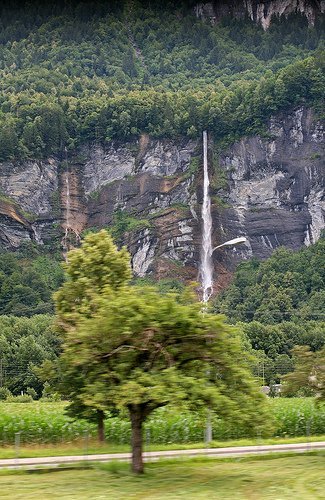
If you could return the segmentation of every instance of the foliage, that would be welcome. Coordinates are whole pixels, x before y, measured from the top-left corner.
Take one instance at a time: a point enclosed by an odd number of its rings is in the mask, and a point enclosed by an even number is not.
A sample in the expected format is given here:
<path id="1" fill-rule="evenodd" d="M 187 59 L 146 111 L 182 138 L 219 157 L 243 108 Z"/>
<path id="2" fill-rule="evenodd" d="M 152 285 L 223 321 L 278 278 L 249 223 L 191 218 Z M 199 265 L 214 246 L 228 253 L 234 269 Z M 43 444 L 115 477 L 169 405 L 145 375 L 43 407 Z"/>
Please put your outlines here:
<path id="1" fill-rule="evenodd" d="M 236 322 L 251 346 L 256 359 L 252 365 L 253 371 L 264 383 L 271 384 L 275 382 L 279 383 L 283 375 L 293 371 L 295 362 L 290 352 L 296 346 L 307 346 L 313 351 L 319 351 L 325 344 L 325 328 L 323 307 L 325 275 L 322 263 L 324 251 L 325 240 L 322 236 L 316 244 L 295 252 L 282 248 L 275 250 L 270 258 L 262 262 L 254 258 L 238 266 L 232 284 L 214 301 L 214 311 L 225 313 L 231 322 Z"/>
<path id="2" fill-rule="evenodd" d="M 150 228 L 151 226 L 149 220 L 131 216 L 130 214 L 121 210 L 114 211 L 112 224 L 109 229 L 109 230 L 115 240 L 119 240 L 128 232 L 137 231 L 141 229 Z"/>
<path id="3" fill-rule="evenodd" d="M 21 432 L 21 443 L 53 443 L 62 442 L 80 439 L 89 426 L 85 421 L 71 421 L 64 413 L 64 408 L 66 403 L 37 402 L 22 404 L 14 402 L 5 402 L 1 403 L 0 419 L 0 437 L 2 445 L 12 444 L 14 441 L 14 436 L 16 432 Z"/>
<path id="4" fill-rule="evenodd" d="M 82 247 L 69 252 L 67 262 L 63 266 L 66 272 L 66 280 L 62 287 L 55 294 L 55 299 L 57 314 L 61 328 L 67 332 L 72 325 L 77 324 L 81 317 L 91 317 L 100 303 L 99 299 L 124 286 L 131 279 L 130 256 L 125 248 L 118 250 L 108 232 L 104 229 L 97 233 L 88 233 L 82 243 Z"/>
<path id="5" fill-rule="evenodd" d="M 323 17 L 317 19 L 314 27 L 308 27 L 306 19 L 293 15 L 288 22 L 274 20 L 271 28 L 266 32 L 250 20 L 228 20 L 214 26 L 195 18 L 192 7 L 185 2 L 160 5 L 156 2 L 132 2 L 132 9 L 129 2 L 99 2 L 95 4 L 54 2 L 51 6 L 34 1 L 16 8 L 5 5 L 0 10 L 0 159 L 39 158 L 53 154 L 61 156 L 65 147 L 73 150 L 86 141 L 122 140 L 144 133 L 157 137 L 184 135 L 195 137 L 203 128 L 208 128 L 220 141 L 259 131 L 267 118 L 276 111 L 307 102 L 320 110 L 324 80 L 322 69 L 322 52 Z"/>
<path id="6" fill-rule="evenodd" d="M 202 313 L 201 307 L 188 292 L 178 296 L 174 293 L 160 295 L 154 287 L 137 287 L 129 285 L 130 275 L 129 257 L 125 249 L 119 250 L 113 245 L 111 237 L 104 230 L 96 234 L 88 234 L 80 249 L 69 252 L 66 267 L 68 279 L 56 294 L 57 314 L 65 332 L 62 354 L 58 366 L 61 377 L 60 388 L 71 400 L 68 410 L 73 416 L 91 418 L 95 412 L 103 418 L 105 411 L 129 411 L 132 429 L 133 472 L 143 472 L 142 451 L 142 426 L 147 417 L 157 408 L 177 402 L 181 405 L 188 401 L 195 407 L 209 405 L 217 410 L 219 414 L 246 423 L 253 411 L 255 426 L 262 425 L 264 416 L 263 402 L 264 398 L 255 385 L 242 350 L 240 341 L 233 330 L 226 327 L 220 318 Z"/>
<path id="7" fill-rule="evenodd" d="M 233 322 L 240 321 L 250 322 L 255 321 L 268 325 L 297 321 L 297 328 L 305 321 L 312 321 L 320 323 L 312 326 L 322 328 L 324 295 L 325 277 L 323 262 L 325 247 L 325 240 L 323 236 L 316 244 L 304 248 L 296 252 L 282 247 L 275 250 L 270 258 L 262 262 L 254 258 L 239 265 L 236 271 L 233 282 L 227 290 L 216 299 L 214 306 L 215 311 L 225 313 Z"/>
<path id="8" fill-rule="evenodd" d="M 10 392 L 17 396 L 23 391 L 35 397 L 35 393 L 40 396 L 43 389 L 43 383 L 40 379 L 37 373 L 36 367 L 42 365 L 45 360 L 55 360 L 60 352 L 60 341 L 55 331 L 53 317 L 46 315 L 35 315 L 30 318 L 23 318 L 11 316 L 0 316 L 0 377 L 2 389 L 2 394 L 10 395 Z"/>
<path id="9" fill-rule="evenodd" d="M 90 405 L 94 404 L 100 408 L 128 408 L 132 405 L 140 404 L 148 408 L 149 413 L 157 407 L 167 404 L 175 398 L 180 402 L 192 392 L 196 404 L 205 402 L 216 403 L 221 413 L 236 406 L 244 395 L 249 396 L 253 391 L 249 374 L 245 372 L 245 364 L 241 350 L 241 345 L 233 331 L 225 328 L 218 317 L 201 315 L 200 304 L 184 304 L 181 296 L 176 302 L 174 294 L 158 295 L 154 288 L 142 287 L 129 287 L 109 296 L 102 303 L 101 307 L 92 317 L 80 322 L 77 329 L 65 338 L 62 360 L 64 364 L 64 375 L 68 378 L 78 370 L 86 374 L 86 384 L 79 395 L 74 394 L 75 399 L 81 398 Z M 207 384 L 206 370 L 211 362 L 214 384 Z M 241 396 L 232 386 L 237 378 L 241 381 Z M 236 368 L 232 365 L 231 358 L 236 360 Z M 245 384 L 242 378 L 245 373 Z"/>
<path id="10" fill-rule="evenodd" d="M 304 346 L 296 346 L 293 350 L 293 355 L 295 362 L 295 368 L 293 372 L 288 374 L 283 378 L 284 382 L 284 393 L 288 395 L 296 394 L 299 392 L 307 391 L 316 396 L 318 401 L 325 402 L 325 348 L 314 353 Z"/>
<path id="11" fill-rule="evenodd" d="M 38 314 L 50 314 L 54 312 L 54 307 L 52 299 L 53 292 L 62 284 L 63 278 L 63 272 L 59 261 L 53 256 L 29 253 L 28 257 L 24 255 L 23 250 L 18 253 L 5 252 L 0 254 L 0 314 L 20 316 L 30 316 Z"/>

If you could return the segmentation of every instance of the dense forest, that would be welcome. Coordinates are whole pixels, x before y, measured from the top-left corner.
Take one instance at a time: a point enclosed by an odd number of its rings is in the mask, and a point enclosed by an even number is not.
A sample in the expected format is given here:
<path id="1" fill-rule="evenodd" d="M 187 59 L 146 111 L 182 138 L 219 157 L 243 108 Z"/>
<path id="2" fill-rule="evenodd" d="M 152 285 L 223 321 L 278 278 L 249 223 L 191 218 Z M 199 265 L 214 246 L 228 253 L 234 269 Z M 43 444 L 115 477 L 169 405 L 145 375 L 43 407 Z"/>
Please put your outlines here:
<path id="1" fill-rule="evenodd" d="M 87 141 L 100 141 L 104 143 L 113 139 L 123 140 L 145 132 L 154 137 L 185 135 L 197 137 L 203 128 L 208 128 L 218 140 L 231 140 L 242 135 L 262 131 L 265 120 L 277 111 L 304 102 L 312 104 L 321 115 L 324 84 L 324 18 L 317 19 L 314 27 L 308 27 L 306 18 L 298 14 L 285 18 L 275 18 L 267 32 L 250 20 L 224 19 L 215 26 L 194 17 L 193 2 L 146 2 L 142 1 L 108 2 L 56 2 L 52 4 L 33 1 L 14 7 L 7 1 L 0 8 L 0 160 L 44 157 L 53 154 L 61 154 L 65 148 L 72 150 Z"/>
<path id="2" fill-rule="evenodd" d="M 325 271 L 324 267 L 325 241 L 324 235 L 316 244 L 296 252 L 283 248 L 276 249 L 270 258 L 263 262 L 255 259 L 240 264 L 237 269 L 232 283 L 226 290 L 215 299 L 213 306 L 214 311 L 224 313 L 230 322 L 237 325 L 243 332 L 246 339 L 253 348 L 259 359 L 255 367 L 256 373 L 263 376 L 267 382 L 274 380 L 279 381 L 280 375 L 291 371 L 293 367 L 290 350 L 296 345 L 306 345 L 313 351 L 319 351 L 325 344 L 325 315 L 324 311 L 325 295 Z"/>

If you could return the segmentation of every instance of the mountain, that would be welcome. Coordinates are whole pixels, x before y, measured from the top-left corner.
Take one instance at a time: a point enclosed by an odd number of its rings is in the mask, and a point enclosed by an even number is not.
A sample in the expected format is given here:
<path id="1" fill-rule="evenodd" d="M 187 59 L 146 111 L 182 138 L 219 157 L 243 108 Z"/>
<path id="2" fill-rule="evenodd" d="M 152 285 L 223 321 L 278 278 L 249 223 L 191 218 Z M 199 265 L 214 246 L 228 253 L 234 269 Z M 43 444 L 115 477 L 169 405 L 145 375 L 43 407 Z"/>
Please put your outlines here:
<path id="1" fill-rule="evenodd" d="M 105 227 L 111 230 L 117 242 L 128 246 L 136 276 L 168 277 L 189 280 L 197 279 L 201 247 L 202 163 L 202 130 L 208 130 L 213 232 L 213 246 L 238 235 L 248 236 L 248 244 L 237 248 L 216 251 L 213 256 L 217 289 L 225 285 L 237 263 L 252 256 L 264 259 L 277 247 L 283 245 L 295 250 L 318 240 L 324 221 L 324 148 L 323 88 L 325 83 L 323 37 L 324 19 L 322 2 L 283 2 L 212 2 L 206 5 L 187 2 L 107 2 L 56 2 L 52 5 L 34 1 L 13 8 L 9 3 L 3 3 L 0 18 L 0 243 L 2 250 L 17 251 L 32 244 L 42 252 L 65 251 L 78 243 L 84 231 Z"/>
<path id="2" fill-rule="evenodd" d="M 196 15 L 200 18 L 208 20 L 214 24 L 226 17 L 230 17 L 236 19 L 244 19 L 248 17 L 253 21 L 261 25 L 264 30 L 268 29 L 273 21 L 277 18 L 284 17 L 287 19 L 293 14 L 299 13 L 306 18 L 310 26 L 314 26 L 316 21 L 325 11 L 325 2 L 322 0 L 265 0 L 262 2 L 258 0 L 218 0 L 218 1 L 199 3 L 194 7 Z"/>

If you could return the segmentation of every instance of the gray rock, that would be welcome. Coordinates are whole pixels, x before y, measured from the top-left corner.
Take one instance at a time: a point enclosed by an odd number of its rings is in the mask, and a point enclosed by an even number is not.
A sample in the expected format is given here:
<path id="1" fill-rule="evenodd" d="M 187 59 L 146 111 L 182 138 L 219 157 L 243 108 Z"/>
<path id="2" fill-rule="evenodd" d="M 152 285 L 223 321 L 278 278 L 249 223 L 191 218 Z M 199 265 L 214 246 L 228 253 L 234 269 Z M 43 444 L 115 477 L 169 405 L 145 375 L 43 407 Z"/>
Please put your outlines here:
<path id="1" fill-rule="evenodd" d="M 229 192 L 225 194 L 225 198 L 232 208 L 227 210 L 224 216 L 223 226 L 228 234 L 245 234 L 250 238 L 251 250 L 247 247 L 247 258 L 252 254 L 265 259 L 275 248 L 282 244 L 296 250 L 303 244 L 314 243 L 319 237 L 324 224 L 325 207 L 324 200 L 324 152 L 323 148 L 324 134 L 322 124 L 314 121 L 310 110 L 299 108 L 289 115 L 275 118 L 270 121 L 269 129 L 272 139 L 263 139 L 256 137 L 246 138 L 235 144 L 220 157 L 220 167 L 227 172 L 229 184 Z"/>
<path id="2" fill-rule="evenodd" d="M 193 173 L 189 171 L 191 159 L 201 153 L 201 142 L 186 139 L 182 141 L 152 140 L 144 135 L 138 143 L 120 144 L 111 143 L 106 149 L 95 144 L 82 148 L 83 164 L 71 163 L 68 172 L 58 173 L 58 160 L 6 163 L 0 164 L 0 190 L 17 204 L 3 200 L 2 212 L 0 206 L 0 246 L 16 250 L 22 241 L 33 240 L 40 244 L 60 240 L 69 215 L 69 224 L 78 235 L 85 227 L 107 227 L 113 223 L 116 210 L 124 210 L 126 218 L 146 221 L 136 230 L 128 232 L 120 243 L 125 243 L 130 251 L 135 274 L 140 277 L 152 273 L 159 277 L 180 275 L 188 279 L 196 279 L 200 260 L 201 234 L 202 172 Z M 266 259 L 279 244 L 294 249 L 316 242 L 324 225 L 324 124 L 315 120 L 311 111 L 301 107 L 289 114 L 273 117 L 269 123 L 269 138 L 249 137 L 235 143 L 220 155 L 218 168 L 227 180 L 227 187 L 222 189 L 212 188 L 213 247 L 236 236 L 246 235 L 247 244 L 232 248 L 224 248 L 214 252 L 215 276 L 219 280 L 219 271 L 233 269 L 236 263 L 253 255 Z M 213 197 L 224 200 L 220 206 Z M 24 211 L 38 215 L 31 218 Z M 213 168 L 210 161 L 210 174 L 212 178 Z M 69 190 L 65 181 L 68 175 Z"/>
<path id="3" fill-rule="evenodd" d="M 18 203 L 21 208 L 27 212 L 38 215 L 43 215 L 51 213 L 52 209 L 51 195 L 58 189 L 58 177 L 57 173 L 58 163 L 56 159 L 50 159 L 43 161 L 8 162 L 0 164 L 0 190 L 7 196 Z"/>
<path id="4" fill-rule="evenodd" d="M 196 142 L 191 140 L 186 142 L 183 144 L 176 144 L 174 141 L 155 141 L 151 142 L 139 165 L 138 171 L 143 172 L 147 172 L 157 176 L 169 176 L 186 171 L 189 165 L 193 153 L 197 146 Z"/>
<path id="5" fill-rule="evenodd" d="M 83 173 L 83 183 L 85 194 L 87 195 L 98 190 L 105 185 L 115 181 L 120 180 L 133 173 L 135 168 L 135 158 L 129 149 L 125 147 L 112 145 L 106 149 L 99 145 L 95 145 L 88 149 L 88 158 L 84 166 Z"/>

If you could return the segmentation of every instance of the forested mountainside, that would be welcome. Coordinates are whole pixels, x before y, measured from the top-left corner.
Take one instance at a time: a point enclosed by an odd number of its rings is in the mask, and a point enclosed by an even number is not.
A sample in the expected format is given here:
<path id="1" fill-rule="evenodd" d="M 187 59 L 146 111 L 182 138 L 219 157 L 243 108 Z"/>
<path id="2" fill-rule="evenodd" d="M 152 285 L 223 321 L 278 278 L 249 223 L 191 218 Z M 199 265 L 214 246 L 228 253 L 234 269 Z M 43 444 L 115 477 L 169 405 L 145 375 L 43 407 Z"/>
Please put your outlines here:
<path id="1" fill-rule="evenodd" d="M 159 278 L 174 276 L 184 279 L 196 279 L 200 256 L 202 187 L 202 129 L 208 130 L 214 244 L 241 233 L 249 236 L 247 245 L 236 251 L 214 252 L 214 263 L 219 287 L 229 281 L 228 273 L 240 259 L 255 256 L 265 258 L 278 246 L 284 245 L 294 249 L 317 241 L 323 226 L 323 158 L 324 20 L 321 5 L 307 2 L 265 2 L 265 14 L 273 13 L 267 28 L 259 22 L 260 2 L 244 2 L 234 11 L 234 2 L 213 3 L 140 1 L 110 2 L 61 1 L 50 4 L 35 0 L 14 6 L 9 2 L 2 3 L 0 19 L 0 191 L 0 241 L 3 249 L 12 250 L 31 244 L 56 252 L 78 243 L 83 231 L 100 227 L 109 227 L 119 243 L 126 243 L 132 255 L 133 268 L 137 277 L 152 274 Z M 206 16 L 207 10 L 216 14 L 214 19 Z"/>
<path id="2" fill-rule="evenodd" d="M 324 5 L 316 0 L 251 0 L 198 3 L 194 1 L 97 1 L 61 0 L 52 3 L 33 0 L 17 3 L 4 0 L 0 7 L 0 310 L 0 350 L 4 385 L 16 394 L 30 386 L 40 395 L 43 387 L 35 368 L 47 359 L 54 360 L 60 351 L 60 341 L 53 326 L 52 293 L 63 283 L 62 254 L 78 244 L 85 233 L 103 227 L 109 230 L 119 245 L 125 244 L 130 252 L 136 283 L 158 283 L 160 292 L 182 288 L 187 281 L 198 280 L 202 235 L 202 131 L 207 129 L 213 246 L 240 235 L 247 236 L 247 243 L 237 248 L 225 248 L 213 252 L 214 290 L 218 292 L 232 282 L 231 286 L 211 302 L 212 310 L 223 313 L 242 330 L 248 348 L 257 356 L 255 371 L 258 376 L 262 367 L 266 383 L 293 369 L 290 349 L 297 343 L 318 351 L 324 344 L 323 298 L 324 276 L 322 270 L 324 243 L 321 234 L 324 223 Z"/>
<path id="3" fill-rule="evenodd" d="M 199 136 L 203 128 L 209 129 L 215 138 L 232 140 L 248 133 L 260 133 L 266 119 L 279 110 L 310 101 L 318 108 L 325 82 L 321 71 L 324 63 L 323 51 L 324 16 L 316 7 L 313 26 L 303 12 L 298 11 L 286 17 L 275 15 L 267 32 L 247 14 L 245 18 L 222 16 L 216 24 L 197 17 L 194 2 L 147 2 L 143 1 L 105 2 L 33 2 L 18 3 L 16 8 L 9 2 L 1 7 L 0 42 L 0 156 L 2 160 L 17 158 L 43 158 L 53 154 L 62 154 L 65 148 L 73 150 L 85 142 L 98 141 L 107 144 L 113 139 L 125 140 L 146 132 L 153 137 Z"/>

